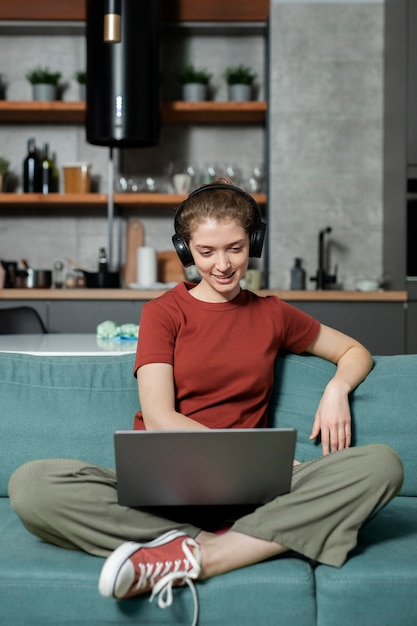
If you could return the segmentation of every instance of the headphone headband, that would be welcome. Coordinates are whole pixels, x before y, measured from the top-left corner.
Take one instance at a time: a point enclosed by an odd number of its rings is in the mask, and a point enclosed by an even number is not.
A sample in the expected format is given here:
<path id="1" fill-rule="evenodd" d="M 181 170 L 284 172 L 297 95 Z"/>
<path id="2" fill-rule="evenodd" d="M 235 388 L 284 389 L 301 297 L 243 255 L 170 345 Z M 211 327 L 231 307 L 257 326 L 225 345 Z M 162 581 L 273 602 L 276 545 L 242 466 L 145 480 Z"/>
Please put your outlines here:
<path id="1" fill-rule="evenodd" d="M 188 201 L 198 194 L 218 190 L 224 190 L 236 192 L 241 196 L 253 207 L 256 221 L 254 230 L 250 235 L 249 257 L 261 257 L 266 228 L 266 225 L 262 218 L 262 214 L 259 205 L 251 195 L 239 187 L 230 184 L 216 183 L 202 186 L 194 190 L 178 207 L 174 219 L 174 227 L 175 233 L 172 238 L 173 245 L 184 267 L 189 267 L 195 263 L 188 244 L 181 235 L 178 234 L 178 219 Z"/>

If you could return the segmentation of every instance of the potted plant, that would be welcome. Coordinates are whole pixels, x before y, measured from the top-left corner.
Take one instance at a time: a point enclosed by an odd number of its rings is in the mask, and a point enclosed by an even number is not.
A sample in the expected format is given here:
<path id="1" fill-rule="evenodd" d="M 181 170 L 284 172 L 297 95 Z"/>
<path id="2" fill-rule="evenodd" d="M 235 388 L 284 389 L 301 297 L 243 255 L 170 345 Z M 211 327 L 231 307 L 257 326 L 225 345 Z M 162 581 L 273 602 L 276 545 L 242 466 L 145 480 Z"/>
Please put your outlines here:
<path id="1" fill-rule="evenodd" d="M 185 101 L 200 101 L 207 100 L 208 94 L 208 87 L 212 74 L 204 68 L 197 68 L 191 64 L 184 65 L 179 74 L 179 79 L 182 86 L 182 96 Z"/>
<path id="2" fill-rule="evenodd" d="M 3 186 L 4 178 L 8 171 L 9 165 L 10 165 L 9 161 L 2 157 L 0 157 L 0 192 L 4 191 L 3 190 Z"/>
<path id="3" fill-rule="evenodd" d="M 59 80 L 62 76 L 61 72 L 51 72 L 48 67 L 37 66 L 26 73 L 26 78 L 33 87 L 33 100 L 55 100 L 57 96 L 57 87 Z"/>
<path id="4" fill-rule="evenodd" d="M 78 84 L 79 86 L 79 97 L 81 101 L 85 100 L 86 96 L 86 79 L 87 75 L 85 70 L 79 70 L 74 73 L 74 78 Z"/>
<path id="5" fill-rule="evenodd" d="M 229 100 L 236 101 L 247 101 L 252 99 L 252 86 L 256 75 L 251 68 L 242 64 L 238 64 L 240 65 L 227 67 L 224 73 L 224 77 L 228 85 L 228 94 Z"/>

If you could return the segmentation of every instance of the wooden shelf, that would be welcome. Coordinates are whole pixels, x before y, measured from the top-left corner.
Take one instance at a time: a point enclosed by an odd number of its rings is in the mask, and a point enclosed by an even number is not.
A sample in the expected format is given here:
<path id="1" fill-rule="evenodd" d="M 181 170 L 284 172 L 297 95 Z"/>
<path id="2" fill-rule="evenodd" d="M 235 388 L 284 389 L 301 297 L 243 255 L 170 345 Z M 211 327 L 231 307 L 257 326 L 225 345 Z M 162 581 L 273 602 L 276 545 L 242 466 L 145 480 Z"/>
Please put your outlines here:
<path id="1" fill-rule="evenodd" d="M 240 124 L 253 123 L 260 124 L 264 123 L 266 112 L 266 103 L 257 101 L 249 102 L 191 102 L 176 101 L 163 103 L 161 107 L 162 122 L 169 123 L 215 123 Z M 0 101 L 0 123 L 49 123 L 82 124 L 85 120 L 86 107 L 85 102 L 65 101 L 46 102 L 40 101 Z"/>
<path id="2" fill-rule="evenodd" d="M 6 123 L 14 122 L 21 123 L 68 123 L 72 124 L 84 123 L 85 115 L 85 102 L 73 102 L 55 101 L 51 102 L 37 101 L 0 101 L 0 123 Z"/>
<path id="3" fill-rule="evenodd" d="M 233 124 L 250 123 L 261 124 L 265 122 L 266 108 L 266 103 L 257 101 L 243 102 L 195 102 L 175 101 L 162 104 L 162 121 L 168 123 L 222 123 Z"/>
<path id="4" fill-rule="evenodd" d="M 0 211 L 12 208 L 23 208 L 31 210 L 77 207 L 105 207 L 107 204 L 107 195 L 99 193 L 79 194 L 66 194 L 54 193 L 45 195 L 34 193 L 0 193 Z M 116 193 L 114 197 L 114 202 L 117 206 L 126 207 L 133 206 L 150 208 L 154 207 L 163 208 L 171 208 L 180 204 L 186 196 L 175 194 L 147 193 Z M 261 206 L 266 204 L 266 194 L 255 194 L 254 198 Z"/>
<path id="5" fill-rule="evenodd" d="M 159 0 L 159 6 L 161 19 L 175 22 L 182 21 L 217 21 L 221 20 L 240 21 L 250 21 L 267 20 L 269 13 L 269 0 L 216 0 Z M 85 0 L 46 0 L 36 3 L 31 0 L 0 0 L 0 19 L 5 20 L 72 20 L 81 21 L 86 19 Z"/>

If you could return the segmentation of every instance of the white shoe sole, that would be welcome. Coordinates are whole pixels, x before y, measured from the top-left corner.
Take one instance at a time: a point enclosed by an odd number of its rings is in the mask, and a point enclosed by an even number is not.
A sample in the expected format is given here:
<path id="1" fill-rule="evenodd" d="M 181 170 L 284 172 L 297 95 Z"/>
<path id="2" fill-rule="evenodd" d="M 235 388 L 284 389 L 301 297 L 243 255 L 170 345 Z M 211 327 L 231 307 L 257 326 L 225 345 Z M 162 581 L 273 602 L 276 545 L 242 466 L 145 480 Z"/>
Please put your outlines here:
<path id="1" fill-rule="evenodd" d="M 105 597 L 113 597 L 117 599 L 122 599 L 127 593 L 134 582 L 135 574 L 133 565 L 129 560 L 130 556 L 142 547 L 151 548 L 166 544 L 168 542 L 181 536 L 187 536 L 181 531 L 172 530 L 166 533 L 158 538 L 147 543 L 126 542 L 120 545 L 106 560 L 101 571 L 98 586 L 99 593 Z"/>

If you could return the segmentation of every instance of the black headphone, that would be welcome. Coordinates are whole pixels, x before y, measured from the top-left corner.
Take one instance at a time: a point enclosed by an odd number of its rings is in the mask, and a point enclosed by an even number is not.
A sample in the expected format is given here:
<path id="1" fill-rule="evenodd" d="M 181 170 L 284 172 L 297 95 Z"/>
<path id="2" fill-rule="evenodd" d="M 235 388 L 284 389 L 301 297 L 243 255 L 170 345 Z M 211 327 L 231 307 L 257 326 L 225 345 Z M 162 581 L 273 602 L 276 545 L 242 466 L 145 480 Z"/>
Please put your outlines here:
<path id="1" fill-rule="evenodd" d="M 175 249 L 184 267 L 188 267 L 194 264 L 194 260 L 188 244 L 181 235 L 178 234 L 178 219 L 185 206 L 189 199 L 201 193 L 217 190 L 230 190 L 238 193 L 246 200 L 250 203 L 254 210 L 256 219 L 256 224 L 254 230 L 250 235 L 249 257 L 261 257 L 266 228 L 266 224 L 263 220 L 261 211 L 259 205 L 252 196 L 240 188 L 233 185 L 220 183 L 206 185 L 196 189 L 180 204 L 176 212 L 174 220 L 174 227 L 175 233 L 172 237 L 172 241 Z"/>

